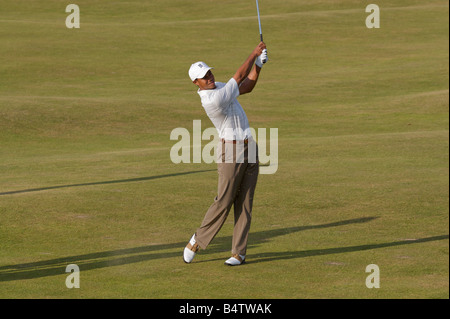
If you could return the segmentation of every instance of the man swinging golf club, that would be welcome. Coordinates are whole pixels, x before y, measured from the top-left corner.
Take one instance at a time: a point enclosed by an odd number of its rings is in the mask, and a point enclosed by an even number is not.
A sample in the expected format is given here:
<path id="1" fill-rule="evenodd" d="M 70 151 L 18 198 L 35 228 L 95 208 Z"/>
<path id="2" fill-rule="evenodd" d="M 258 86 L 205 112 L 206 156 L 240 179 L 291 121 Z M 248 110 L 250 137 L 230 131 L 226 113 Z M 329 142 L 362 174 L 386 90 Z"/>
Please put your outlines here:
<path id="1" fill-rule="evenodd" d="M 256 142 L 252 138 L 247 117 L 242 107 L 237 100 L 238 95 L 250 93 L 257 83 L 262 66 L 268 61 L 265 42 L 260 42 L 247 59 L 227 83 L 216 82 L 210 67 L 203 62 L 197 62 L 191 65 L 189 75 L 194 84 L 198 86 L 198 92 L 200 96 L 202 105 L 218 132 L 220 140 L 217 151 L 217 161 L 219 177 L 218 184 L 218 193 L 199 227 L 191 238 L 184 250 L 183 258 L 186 263 L 191 263 L 199 248 L 204 249 L 209 245 L 221 228 L 225 221 L 232 206 L 234 205 L 234 227 L 232 243 L 232 257 L 225 261 L 226 265 L 235 266 L 244 263 L 246 254 L 248 234 L 250 228 L 253 197 L 258 177 L 259 167 Z"/>

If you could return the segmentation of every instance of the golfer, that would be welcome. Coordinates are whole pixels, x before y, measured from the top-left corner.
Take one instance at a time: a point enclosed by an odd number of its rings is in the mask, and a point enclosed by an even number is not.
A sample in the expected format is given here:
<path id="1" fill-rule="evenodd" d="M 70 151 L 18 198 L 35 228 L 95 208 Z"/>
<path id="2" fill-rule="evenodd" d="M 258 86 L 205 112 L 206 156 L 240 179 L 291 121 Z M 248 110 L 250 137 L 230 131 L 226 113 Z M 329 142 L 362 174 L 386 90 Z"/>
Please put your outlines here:
<path id="1" fill-rule="evenodd" d="M 226 265 L 234 266 L 243 264 L 246 256 L 247 242 L 251 221 L 253 198 L 259 171 L 259 166 L 256 143 L 252 137 L 247 117 L 242 107 L 237 100 L 238 95 L 250 93 L 257 83 L 262 66 L 267 62 L 267 52 L 265 43 L 260 42 L 247 59 L 227 83 L 216 82 L 210 67 L 203 62 L 197 62 L 191 65 L 189 72 L 189 76 L 198 89 L 202 105 L 219 134 L 220 142 L 217 149 L 218 181 L 218 193 L 205 215 L 203 221 L 190 240 L 184 250 L 184 262 L 191 263 L 199 248 L 206 249 L 219 231 L 224 223 L 232 206 L 234 205 L 234 228 L 231 253 L 232 257 L 225 261 Z"/>

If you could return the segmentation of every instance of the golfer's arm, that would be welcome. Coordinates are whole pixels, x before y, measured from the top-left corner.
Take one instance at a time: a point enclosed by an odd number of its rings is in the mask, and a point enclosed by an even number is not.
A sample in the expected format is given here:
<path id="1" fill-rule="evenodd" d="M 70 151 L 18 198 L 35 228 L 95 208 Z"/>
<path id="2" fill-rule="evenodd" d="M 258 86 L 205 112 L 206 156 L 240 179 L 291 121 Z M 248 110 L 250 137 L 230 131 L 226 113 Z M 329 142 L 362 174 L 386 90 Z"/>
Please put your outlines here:
<path id="1" fill-rule="evenodd" d="M 252 51 L 252 53 L 237 71 L 233 77 L 236 81 L 239 86 L 248 76 L 257 57 L 256 53 Z"/>
<path id="2" fill-rule="evenodd" d="M 239 88 L 240 95 L 252 92 L 252 91 L 256 84 L 258 80 L 261 69 L 261 68 L 256 65 L 254 67 L 248 76 L 242 83 Z"/>

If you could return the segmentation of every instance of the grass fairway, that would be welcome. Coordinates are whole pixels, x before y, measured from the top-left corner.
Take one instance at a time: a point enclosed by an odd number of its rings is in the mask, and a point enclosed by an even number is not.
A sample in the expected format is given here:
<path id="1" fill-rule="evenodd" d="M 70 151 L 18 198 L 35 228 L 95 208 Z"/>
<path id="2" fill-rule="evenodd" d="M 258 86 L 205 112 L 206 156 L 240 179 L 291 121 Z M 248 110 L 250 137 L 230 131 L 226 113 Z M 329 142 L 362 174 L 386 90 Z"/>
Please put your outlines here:
<path id="1" fill-rule="evenodd" d="M 239 98 L 253 128 L 279 128 L 279 170 L 273 175 L 260 175 L 254 201 L 253 219 L 246 265 L 233 268 L 222 265 L 230 255 L 233 220 L 232 214 L 211 246 L 199 253 L 191 265 L 182 262 L 182 251 L 216 194 L 217 173 L 215 164 L 173 164 L 170 159 L 170 132 L 179 126 L 192 130 L 193 120 L 202 120 L 203 129 L 212 126 L 187 75 L 190 64 L 201 59 L 213 67 L 217 81 L 227 81 L 259 42 L 255 1 L 193 1 L 181 0 L 123 1 L 77 0 L 81 13 L 81 29 L 67 29 L 65 8 L 69 1 L 0 0 L 0 298 L 438 298 L 449 298 L 449 3 L 443 0 L 379 0 L 381 28 L 367 29 L 365 3 L 354 0 L 307 0 L 260 1 L 264 37 L 270 55 L 254 93 Z M 71 263 L 80 266 L 80 289 L 67 289 L 65 267 Z M 380 289 L 367 289 L 365 268 L 372 263 L 380 268 Z"/>

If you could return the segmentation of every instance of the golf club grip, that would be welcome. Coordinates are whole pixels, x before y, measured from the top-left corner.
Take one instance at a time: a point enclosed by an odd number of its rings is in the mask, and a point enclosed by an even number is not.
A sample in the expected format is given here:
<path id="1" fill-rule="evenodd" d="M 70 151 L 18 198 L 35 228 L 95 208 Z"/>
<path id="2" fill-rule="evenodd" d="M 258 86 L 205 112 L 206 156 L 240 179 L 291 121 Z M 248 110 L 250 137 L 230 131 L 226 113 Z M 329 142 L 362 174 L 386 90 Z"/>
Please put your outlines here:
<path id="1" fill-rule="evenodd" d="M 260 39 L 262 43 L 263 41 L 263 36 L 264 35 L 260 34 Z M 265 58 L 263 61 L 262 59 L 263 64 L 267 63 L 266 62 Z"/>

